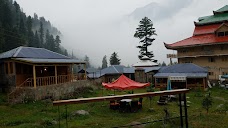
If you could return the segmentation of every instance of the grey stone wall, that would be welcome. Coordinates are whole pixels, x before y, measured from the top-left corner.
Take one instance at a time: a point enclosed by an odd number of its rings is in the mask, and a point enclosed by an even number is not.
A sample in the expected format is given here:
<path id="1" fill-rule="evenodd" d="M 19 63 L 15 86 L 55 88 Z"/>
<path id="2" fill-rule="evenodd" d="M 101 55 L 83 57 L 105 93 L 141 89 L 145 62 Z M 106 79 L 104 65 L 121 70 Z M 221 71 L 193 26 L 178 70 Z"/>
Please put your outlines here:
<path id="1" fill-rule="evenodd" d="M 92 81 L 85 80 L 81 80 L 79 81 L 71 82 L 55 85 L 42 86 L 34 88 L 32 87 L 17 88 L 14 95 L 12 96 L 11 97 L 9 102 L 14 103 L 18 103 L 30 101 L 46 99 L 50 98 L 53 100 L 58 100 L 63 99 L 64 96 L 69 95 L 74 93 L 74 92 L 77 88 L 88 87 L 96 88 L 96 87 L 92 82 Z"/>

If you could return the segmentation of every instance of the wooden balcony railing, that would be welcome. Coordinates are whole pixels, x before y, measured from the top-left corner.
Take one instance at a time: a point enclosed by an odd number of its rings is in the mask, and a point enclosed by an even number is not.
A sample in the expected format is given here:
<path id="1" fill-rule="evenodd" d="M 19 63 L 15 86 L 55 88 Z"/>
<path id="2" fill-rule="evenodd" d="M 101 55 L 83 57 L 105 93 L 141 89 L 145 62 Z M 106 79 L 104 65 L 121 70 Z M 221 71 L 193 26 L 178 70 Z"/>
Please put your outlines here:
<path id="1" fill-rule="evenodd" d="M 80 78 L 76 75 L 59 75 L 58 77 L 57 75 L 57 82 L 55 77 L 56 76 L 41 77 L 37 77 L 36 80 L 36 86 L 43 86 L 56 84 L 56 81 L 57 83 L 57 84 L 71 82 L 79 80 L 78 78 Z M 22 84 L 17 87 L 33 87 L 34 85 L 34 79 L 32 78 L 27 78 Z"/>

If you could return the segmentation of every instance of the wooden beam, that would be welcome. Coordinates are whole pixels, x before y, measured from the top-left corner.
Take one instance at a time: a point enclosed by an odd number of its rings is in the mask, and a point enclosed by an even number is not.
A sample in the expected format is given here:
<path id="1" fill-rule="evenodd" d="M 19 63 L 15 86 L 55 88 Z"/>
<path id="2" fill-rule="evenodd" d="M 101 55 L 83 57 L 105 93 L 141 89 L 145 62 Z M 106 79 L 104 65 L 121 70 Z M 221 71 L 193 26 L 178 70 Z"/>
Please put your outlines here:
<path id="1" fill-rule="evenodd" d="M 86 64 L 84 64 L 85 77 L 85 80 L 87 80 L 87 74 L 86 71 L 87 73 L 86 68 Z"/>
<path id="2" fill-rule="evenodd" d="M 8 74 L 11 74 L 10 63 L 12 62 L 7 62 L 8 70 Z"/>
<path id="3" fill-rule="evenodd" d="M 13 73 L 16 77 L 16 63 L 15 62 L 11 62 L 13 63 Z"/>
<path id="4" fill-rule="evenodd" d="M 35 67 L 37 66 L 33 65 L 33 74 L 34 84 L 34 88 L 36 88 L 36 71 Z"/>
<path id="5" fill-rule="evenodd" d="M 75 104 L 86 103 L 93 102 L 106 101 L 122 99 L 129 99 L 143 97 L 154 96 L 169 95 L 173 95 L 185 93 L 189 92 L 189 89 L 176 89 L 174 90 L 168 90 L 164 91 L 150 92 L 143 93 L 131 94 L 122 95 L 112 96 L 99 97 L 85 98 L 77 99 L 65 100 L 53 101 L 53 105 L 55 106 L 71 104 Z"/>
<path id="6" fill-rule="evenodd" d="M 57 79 L 57 66 L 55 64 L 55 84 L 58 84 Z"/>

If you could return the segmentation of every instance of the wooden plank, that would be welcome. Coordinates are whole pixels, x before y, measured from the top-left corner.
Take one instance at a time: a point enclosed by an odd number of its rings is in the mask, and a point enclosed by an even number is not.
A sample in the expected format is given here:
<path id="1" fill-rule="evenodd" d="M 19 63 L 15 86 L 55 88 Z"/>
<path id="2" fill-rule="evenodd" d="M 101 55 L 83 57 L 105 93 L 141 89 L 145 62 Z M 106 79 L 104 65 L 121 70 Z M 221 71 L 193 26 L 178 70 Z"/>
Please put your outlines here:
<path id="1" fill-rule="evenodd" d="M 53 105 L 55 106 L 71 104 L 75 104 L 86 103 L 92 102 L 107 101 L 111 100 L 126 99 L 136 98 L 143 97 L 154 96 L 169 95 L 173 95 L 178 94 L 185 93 L 189 92 L 189 89 L 176 89 L 174 90 L 168 90 L 164 91 L 150 92 L 143 93 L 131 94 L 121 95 L 111 96 L 99 97 L 85 98 L 77 99 L 65 100 L 53 101 Z"/>

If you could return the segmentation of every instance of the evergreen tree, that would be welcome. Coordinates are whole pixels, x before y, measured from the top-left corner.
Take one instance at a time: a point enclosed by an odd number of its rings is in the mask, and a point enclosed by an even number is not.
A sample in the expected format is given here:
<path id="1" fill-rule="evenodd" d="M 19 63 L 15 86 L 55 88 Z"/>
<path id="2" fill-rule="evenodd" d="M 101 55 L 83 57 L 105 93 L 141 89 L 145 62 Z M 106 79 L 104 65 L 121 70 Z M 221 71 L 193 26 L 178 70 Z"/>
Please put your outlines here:
<path id="1" fill-rule="evenodd" d="M 67 56 L 68 56 L 68 53 L 66 49 L 64 51 L 64 55 Z"/>
<path id="2" fill-rule="evenodd" d="M 50 51 L 51 48 L 50 43 L 49 45 L 50 39 L 50 34 L 48 28 L 46 31 L 45 39 L 45 43 L 43 44 L 44 48 L 49 49 Z M 41 41 L 41 40 L 40 39 L 40 41 Z"/>
<path id="3" fill-rule="evenodd" d="M 35 39 L 34 34 L 32 30 L 32 20 L 31 16 L 28 16 L 26 24 L 27 26 L 27 31 L 28 35 L 27 33 L 28 42 L 28 46 L 37 47 L 34 41 L 34 37 Z"/>
<path id="4" fill-rule="evenodd" d="M 55 49 L 55 40 L 52 34 L 51 36 L 50 34 L 49 41 L 50 42 L 46 43 L 49 47 L 49 50 L 56 52 Z"/>
<path id="5" fill-rule="evenodd" d="M 38 33 L 36 30 L 34 37 L 33 44 L 34 47 L 41 47 Z"/>
<path id="6" fill-rule="evenodd" d="M 206 108 L 207 114 L 208 112 L 210 107 L 211 109 L 213 101 L 210 95 L 210 94 L 211 93 L 207 94 L 204 98 L 202 102 L 202 106 L 205 110 Z"/>
<path id="7" fill-rule="evenodd" d="M 85 63 L 86 61 L 86 66 L 87 68 L 91 67 L 89 59 L 90 58 L 86 55 L 84 59 Z"/>
<path id="8" fill-rule="evenodd" d="M 120 60 L 122 59 L 119 59 L 117 53 L 114 52 L 111 56 L 110 59 L 110 65 L 119 65 L 120 64 Z"/>
<path id="9" fill-rule="evenodd" d="M 156 35 L 158 35 L 155 32 L 155 28 L 153 28 L 153 24 L 151 20 L 146 17 L 145 17 L 139 22 L 140 24 L 136 30 L 135 34 L 134 35 L 135 38 L 139 38 L 140 40 L 140 45 L 136 46 L 141 50 L 139 51 L 140 55 L 138 55 L 138 57 L 140 60 L 147 59 L 152 61 L 153 62 L 157 62 L 157 60 L 153 59 L 154 56 L 152 51 L 148 51 L 148 46 L 152 45 L 152 43 L 155 39 L 156 38 L 151 38 L 151 36 Z"/>
<path id="10" fill-rule="evenodd" d="M 109 67 L 108 66 L 107 59 L 106 55 L 105 55 L 102 60 L 102 69 Z"/>
<path id="11" fill-rule="evenodd" d="M 166 64 L 163 60 L 163 64 L 162 62 L 161 66 L 166 66 Z"/>
<path id="12" fill-rule="evenodd" d="M 44 33 L 43 24 L 40 20 L 39 36 L 40 44 L 41 47 L 45 46 L 44 45 Z"/>
<path id="13" fill-rule="evenodd" d="M 60 45 L 61 42 L 60 37 L 58 34 L 55 39 L 55 52 L 61 52 Z"/>
<path id="14" fill-rule="evenodd" d="M 2 28 L 1 30 L 1 24 L 0 26 L 0 53 L 2 53 L 4 48 L 5 41 L 4 36 L 4 32 Z"/>

